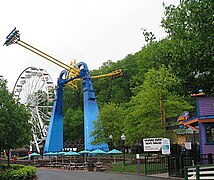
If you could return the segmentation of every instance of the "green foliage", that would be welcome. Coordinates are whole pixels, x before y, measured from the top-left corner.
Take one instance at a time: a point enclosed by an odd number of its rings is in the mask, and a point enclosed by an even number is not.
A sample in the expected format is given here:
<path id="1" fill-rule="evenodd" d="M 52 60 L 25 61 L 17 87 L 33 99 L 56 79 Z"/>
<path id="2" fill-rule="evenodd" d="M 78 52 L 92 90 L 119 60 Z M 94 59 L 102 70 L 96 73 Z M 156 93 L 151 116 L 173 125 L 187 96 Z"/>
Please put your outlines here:
<path id="1" fill-rule="evenodd" d="M 174 42 L 172 47 L 173 56 L 171 64 L 176 73 L 182 80 L 183 91 L 185 94 L 196 91 L 199 89 L 203 89 L 208 94 L 214 93 L 214 67 L 213 69 L 214 59 L 213 55 L 214 47 L 214 23 L 214 5 L 213 1 L 207 0 L 194 0 L 190 1 L 186 0 L 182 0 L 178 7 L 172 6 L 165 7 L 165 17 L 162 21 L 162 25 L 165 29 L 169 36 L 170 41 Z"/>
<path id="2" fill-rule="evenodd" d="M 83 139 L 83 98 L 82 85 L 80 82 L 78 85 L 79 88 L 75 90 L 70 87 L 71 86 L 66 86 L 64 92 L 64 96 L 63 100 L 64 106 L 63 105 L 64 111 L 64 115 L 63 119 L 64 125 L 64 139 L 65 141 L 70 140 Z"/>
<path id="3" fill-rule="evenodd" d="M 146 42 L 149 43 L 155 42 L 154 41 L 156 38 L 152 32 L 147 32 L 146 29 L 141 29 L 143 30 L 143 34 Z"/>
<path id="4" fill-rule="evenodd" d="M 174 76 L 170 67 L 166 68 L 165 66 L 161 66 L 158 70 L 150 69 L 145 75 L 145 80 L 143 85 L 139 87 L 134 89 L 136 96 L 132 96 L 132 100 L 128 104 L 126 112 L 125 123 L 125 132 L 128 138 L 126 143 L 131 143 L 139 141 L 143 138 L 147 137 L 164 137 L 164 125 L 163 120 L 160 113 L 161 103 L 163 103 L 163 107 L 169 112 L 170 117 L 181 113 L 184 109 L 187 110 L 192 107 L 183 98 L 176 95 L 175 90 L 173 94 L 173 86 L 177 86 L 180 82 L 179 79 Z M 172 107 L 171 105 L 175 105 Z"/>
<path id="5" fill-rule="evenodd" d="M 144 83 L 145 76 L 145 73 L 147 73 L 149 69 L 153 68 L 157 69 L 158 68 L 163 64 L 166 66 L 167 66 L 171 63 L 173 56 L 172 48 L 173 46 L 173 42 L 167 39 L 164 39 L 158 42 L 153 42 L 146 45 L 148 46 L 143 47 L 143 49 L 137 53 L 135 55 L 136 62 L 137 66 L 136 65 L 136 70 L 138 73 L 132 81 L 136 81 L 137 79 L 138 85 L 140 85 Z"/>
<path id="6" fill-rule="evenodd" d="M 73 90 L 70 86 L 66 86 L 64 90 L 63 107 L 65 112 L 70 108 L 75 109 L 79 109 L 81 107 L 83 110 L 83 98 L 82 85 L 80 82 L 78 85 L 78 89 Z"/>
<path id="7" fill-rule="evenodd" d="M 2 79 L 0 79 L 0 130 L 1 128 L 0 135 L 0 143 L 2 148 L 6 149 L 8 155 L 9 150 L 13 148 L 17 148 L 22 147 L 30 142 L 32 135 L 31 129 L 31 125 L 28 121 L 30 116 L 28 111 L 27 110 L 24 105 L 20 104 L 19 104 L 13 99 L 12 94 L 9 93 L 6 86 L 6 81 Z"/>
<path id="8" fill-rule="evenodd" d="M 122 134 L 124 125 L 123 126 L 124 113 L 123 108 L 119 107 L 119 105 L 114 103 L 107 103 L 109 104 L 105 104 L 100 108 L 100 112 L 99 116 L 98 121 L 95 122 L 95 129 L 92 133 L 91 135 L 94 136 L 95 140 L 94 139 L 94 144 L 98 144 L 102 143 L 106 141 L 106 139 L 109 139 L 109 135 L 112 134 L 113 136 L 113 141 L 115 144 L 119 143 L 121 134 Z"/>
<path id="9" fill-rule="evenodd" d="M 97 100 L 100 106 L 105 103 L 107 103 L 112 102 L 122 104 L 120 103 L 125 103 L 129 101 L 132 94 L 131 89 L 131 87 L 135 87 L 136 85 L 130 83 L 130 78 L 136 74 L 137 73 L 136 68 L 136 64 L 135 59 L 132 55 L 128 55 L 126 58 L 116 63 L 114 63 L 111 61 L 109 61 L 102 66 L 99 70 L 93 71 L 92 70 L 91 75 L 95 75 L 104 74 L 108 73 L 116 69 L 121 68 L 123 69 L 124 75 L 124 76 L 115 79 L 103 78 L 97 79 L 93 81 L 93 86 L 96 94 Z"/>
<path id="10" fill-rule="evenodd" d="M 31 166 L 17 165 L 13 165 L 9 167 L 11 168 L 7 168 L 7 166 L 5 165 L 1 165 L 0 168 L 0 180 L 27 180 L 33 177 L 35 177 L 36 173 L 36 168 Z M 2 171 L 3 170 L 5 171 Z"/>
<path id="11" fill-rule="evenodd" d="M 79 140 L 83 139 L 83 126 L 84 122 L 83 115 L 83 110 L 79 108 L 80 109 L 75 110 L 71 108 L 70 108 L 65 112 L 64 119 L 64 138 L 67 140 Z"/>
<path id="12" fill-rule="evenodd" d="M 149 69 L 149 70 L 145 75 L 145 80 L 143 85 L 146 89 L 151 90 L 149 89 L 154 89 L 160 92 L 164 93 L 170 91 L 172 92 L 174 89 L 172 88 L 180 85 L 180 81 L 172 72 L 172 70 L 170 66 L 167 68 L 164 64 L 157 69 L 157 70 L 154 68 Z"/>
<path id="13" fill-rule="evenodd" d="M 166 115 L 167 118 L 172 117 L 176 117 L 182 113 L 187 110 L 191 112 L 192 112 L 194 107 L 191 104 L 187 98 L 183 96 L 179 96 L 174 94 L 169 93 L 167 96 L 167 99 L 165 103 Z"/>

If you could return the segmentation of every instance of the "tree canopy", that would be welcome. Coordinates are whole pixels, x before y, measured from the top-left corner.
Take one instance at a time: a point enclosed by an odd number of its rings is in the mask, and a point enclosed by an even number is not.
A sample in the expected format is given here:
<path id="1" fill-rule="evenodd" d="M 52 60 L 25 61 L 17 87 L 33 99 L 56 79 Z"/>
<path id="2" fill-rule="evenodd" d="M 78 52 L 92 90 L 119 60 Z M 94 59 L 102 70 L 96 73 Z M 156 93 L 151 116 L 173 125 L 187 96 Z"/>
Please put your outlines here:
<path id="1" fill-rule="evenodd" d="M 214 58 L 213 54 L 214 50 L 214 9 L 214 5 L 213 1 L 207 0 L 182 0 L 178 7 L 172 6 L 165 7 L 165 17 L 162 21 L 162 25 L 165 29 L 169 36 L 168 39 L 173 43 L 171 47 L 172 53 L 171 64 L 176 73 L 181 79 L 184 93 L 194 92 L 202 89 L 208 94 L 214 94 Z"/>
<path id="2" fill-rule="evenodd" d="M 13 98 L 12 94 L 9 93 L 6 85 L 7 81 L 2 78 L 0 80 L 0 130 L 1 128 L 0 135 L 0 142 L 1 148 L 5 149 L 8 157 L 9 159 L 9 150 L 11 149 L 23 147 L 25 145 L 29 145 L 32 137 L 31 129 L 31 125 L 28 121 L 30 117 L 28 112 L 24 105 L 20 104 L 17 103 Z M 9 160 L 8 163 L 9 165 Z"/>

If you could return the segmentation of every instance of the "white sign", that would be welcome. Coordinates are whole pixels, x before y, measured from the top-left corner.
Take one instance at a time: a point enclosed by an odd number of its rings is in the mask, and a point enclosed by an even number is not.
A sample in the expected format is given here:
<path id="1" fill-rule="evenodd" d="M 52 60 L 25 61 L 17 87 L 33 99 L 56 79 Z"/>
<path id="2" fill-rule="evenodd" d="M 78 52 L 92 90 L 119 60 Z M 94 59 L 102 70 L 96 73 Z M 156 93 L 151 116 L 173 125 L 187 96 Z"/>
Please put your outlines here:
<path id="1" fill-rule="evenodd" d="M 152 151 L 161 151 L 162 143 L 162 138 L 146 138 L 148 139 L 143 139 L 144 152 L 145 151 L 147 152 Z"/>
<path id="2" fill-rule="evenodd" d="M 140 159 L 140 155 L 138 154 L 136 154 L 136 159 Z"/>
<path id="3" fill-rule="evenodd" d="M 191 142 L 185 142 L 184 145 L 185 143 L 185 148 L 189 150 L 191 150 L 192 149 L 191 144 Z"/>
<path id="4" fill-rule="evenodd" d="M 170 139 L 166 138 L 163 138 L 162 141 L 162 154 L 169 155 L 170 153 Z"/>

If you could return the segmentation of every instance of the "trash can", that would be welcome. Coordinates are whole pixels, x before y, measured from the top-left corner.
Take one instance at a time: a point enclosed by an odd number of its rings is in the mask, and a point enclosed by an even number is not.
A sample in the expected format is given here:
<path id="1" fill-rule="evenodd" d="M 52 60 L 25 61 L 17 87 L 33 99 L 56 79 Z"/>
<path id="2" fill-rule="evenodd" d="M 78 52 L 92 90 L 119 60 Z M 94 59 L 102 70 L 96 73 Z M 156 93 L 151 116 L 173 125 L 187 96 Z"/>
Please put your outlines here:
<path id="1" fill-rule="evenodd" d="M 93 163 L 89 163 L 88 166 L 88 171 L 94 171 L 94 164 Z"/>

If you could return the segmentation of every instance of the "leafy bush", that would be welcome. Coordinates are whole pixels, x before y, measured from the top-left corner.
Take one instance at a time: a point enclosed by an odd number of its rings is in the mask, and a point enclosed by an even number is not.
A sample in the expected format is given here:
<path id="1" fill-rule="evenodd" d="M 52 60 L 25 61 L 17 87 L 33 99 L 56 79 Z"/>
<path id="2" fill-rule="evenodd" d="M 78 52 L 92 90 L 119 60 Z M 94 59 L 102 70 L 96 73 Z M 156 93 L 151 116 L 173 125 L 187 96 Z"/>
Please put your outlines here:
<path id="1" fill-rule="evenodd" d="M 0 180 L 28 180 L 33 177 L 35 176 L 36 172 L 36 168 L 31 166 L 17 165 L 13 165 L 8 168 L 7 167 L 6 165 L 1 165 L 0 168 Z"/>
<path id="2" fill-rule="evenodd" d="M 5 171 L 7 169 L 7 165 L 3 164 L 0 164 L 0 172 L 3 171 Z"/>

